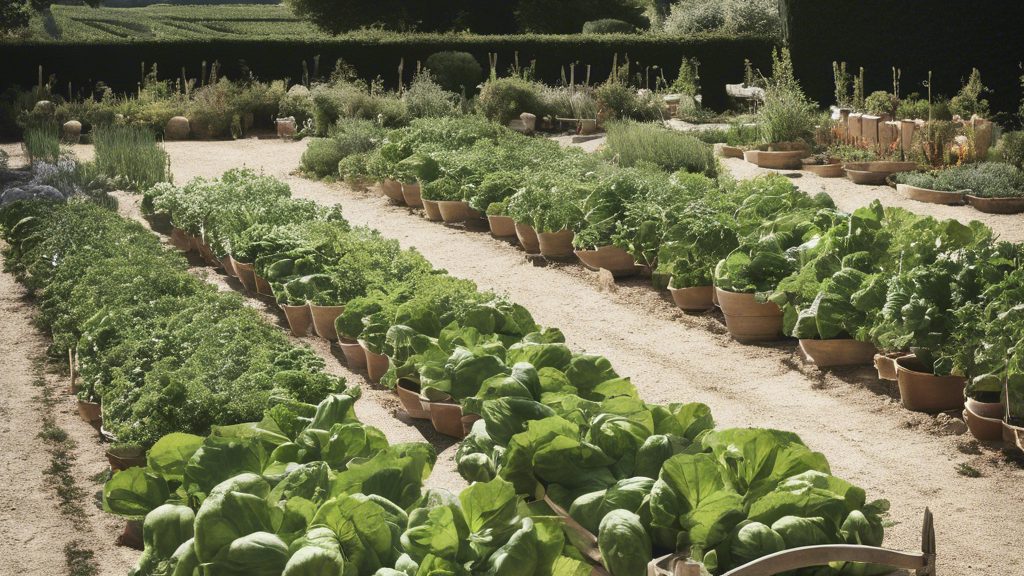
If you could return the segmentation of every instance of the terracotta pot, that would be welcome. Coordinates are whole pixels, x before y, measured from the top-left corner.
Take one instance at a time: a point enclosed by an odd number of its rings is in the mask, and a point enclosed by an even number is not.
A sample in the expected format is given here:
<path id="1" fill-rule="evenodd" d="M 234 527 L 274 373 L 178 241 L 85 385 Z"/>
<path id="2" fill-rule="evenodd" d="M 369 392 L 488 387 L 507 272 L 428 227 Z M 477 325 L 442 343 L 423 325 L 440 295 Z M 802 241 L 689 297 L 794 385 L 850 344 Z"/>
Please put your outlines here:
<path id="1" fill-rule="evenodd" d="M 124 531 L 118 537 L 116 541 L 118 545 L 140 550 L 144 548 L 143 529 L 143 521 L 137 520 L 128 520 Z"/>
<path id="2" fill-rule="evenodd" d="M 186 252 L 191 249 L 191 243 L 187 234 L 181 229 L 173 226 L 170 236 L 170 243 L 176 248 L 181 251 Z"/>
<path id="3" fill-rule="evenodd" d="M 1001 402 L 990 403 L 988 402 L 980 402 L 968 396 L 965 401 L 965 408 L 979 416 L 998 420 L 1002 420 L 1004 416 L 1004 408 Z"/>
<path id="4" fill-rule="evenodd" d="M 421 185 L 418 183 L 414 184 L 402 184 L 402 193 L 404 201 L 409 207 L 422 207 L 423 203 L 421 197 Z"/>
<path id="5" fill-rule="evenodd" d="M 683 310 L 692 311 L 700 311 L 712 309 L 715 305 L 713 299 L 715 290 L 713 286 L 701 286 L 699 287 L 691 287 L 679 289 L 668 288 L 677 307 Z"/>
<path id="6" fill-rule="evenodd" d="M 290 305 L 280 304 L 280 308 L 284 311 L 289 327 L 293 335 L 297 337 L 303 337 L 309 334 L 311 324 L 313 323 L 312 313 L 308 304 L 292 306 Z"/>
<path id="7" fill-rule="evenodd" d="M 502 238 L 513 237 L 516 235 L 515 228 L 515 224 L 512 218 L 505 216 L 488 216 L 488 222 L 492 236 Z"/>
<path id="8" fill-rule="evenodd" d="M 890 174 L 902 172 L 908 172 L 917 170 L 921 167 L 915 162 L 879 161 L 872 161 L 870 162 L 848 162 L 844 164 L 844 169 L 858 171 L 883 172 Z"/>
<path id="9" fill-rule="evenodd" d="M 199 245 L 199 253 L 205 262 L 211 266 L 218 266 L 220 263 L 213 253 L 211 248 L 209 244 L 201 242 Z"/>
<path id="10" fill-rule="evenodd" d="M 575 253 L 585 266 L 593 270 L 606 269 L 614 276 L 627 276 L 639 274 L 639 268 L 636 264 L 633 256 L 621 248 L 611 245 L 599 247 L 595 250 L 576 250 Z"/>
<path id="11" fill-rule="evenodd" d="M 964 419 L 972 435 L 977 439 L 983 441 L 1001 441 L 1003 437 L 1002 404 L 997 402 L 994 405 L 1000 413 L 998 417 L 993 417 L 980 414 L 972 409 L 972 404 L 975 406 L 981 406 L 983 411 L 987 409 L 990 404 L 984 403 L 980 403 L 968 398 L 965 404 L 965 408 L 963 414 Z"/>
<path id="12" fill-rule="evenodd" d="M 253 294 L 257 293 L 257 288 L 255 278 L 254 268 L 252 264 L 243 263 L 236 260 L 234 262 L 234 268 L 240 281 L 248 294 Z"/>
<path id="13" fill-rule="evenodd" d="M 803 169 L 824 178 L 833 178 L 842 177 L 845 173 L 842 164 L 835 164 L 817 165 L 803 164 Z"/>
<path id="14" fill-rule="evenodd" d="M 723 157 L 731 158 L 735 158 L 744 159 L 744 150 L 741 148 L 722 144 L 720 147 L 720 152 Z"/>
<path id="15" fill-rule="evenodd" d="M 430 414 L 423 409 L 422 402 L 424 399 L 419 392 L 420 388 L 419 384 L 406 378 L 398 379 L 396 387 L 399 398 L 403 408 L 407 412 L 411 418 L 420 419 L 430 419 Z"/>
<path id="16" fill-rule="evenodd" d="M 921 188 L 903 184 L 897 184 L 897 192 L 902 195 L 916 201 L 928 203 L 941 204 L 956 205 L 964 203 L 964 194 L 961 192 L 955 192 L 939 191 Z"/>
<path id="17" fill-rule="evenodd" d="M 516 234 L 523 249 L 529 254 L 538 254 L 540 251 L 539 237 L 533 227 L 527 224 L 515 223 Z"/>
<path id="18" fill-rule="evenodd" d="M 102 425 L 102 409 L 100 403 L 88 402 L 79 399 L 77 402 L 77 407 L 81 418 L 96 429 L 99 430 Z"/>
<path id="19" fill-rule="evenodd" d="M 345 310 L 345 306 L 320 306 L 310 303 L 309 308 L 311 312 L 314 327 L 316 334 L 322 338 L 329 340 L 336 340 L 338 337 L 335 327 L 335 321 Z"/>
<path id="20" fill-rule="evenodd" d="M 713 303 L 715 306 L 720 308 L 721 306 L 718 296 L 718 291 L 713 286 L 712 299 Z"/>
<path id="21" fill-rule="evenodd" d="M 227 255 L 220 259 L 220 263 L 221 267 L 229 277 L 238 277 L 234 269 L 234 265 L 230 255 Z"/>
<path id="22" fill-rule="evenodd" d="M 268 297 L 273 297 L 273 292 L 270 283 L 258 274 L 254 272 L 254 280 L 257 294 Z"/>
<path id="23" fill-rule="evenodd" d="M 381 188 L 384 195 L 394 201 L 400 203 L 404 203 L 404 197 L 401 183 L 394 180 L 386 179 L 381 184 Z"/>
<path id="24" fill-rule="evenodd" d="M 442 219 L 446 223 L 457 223 L 464 222 L 468 217 L 469 203 L 464 201 L 438 201 L 437 203 Z"/>
<path id="25" fill-rule="evenodd" d="M 879 379 L 893 381 L 897 381 L 897 374 L 896 359 L 907 355 L 907 353 L 901 352 L 891 352 L 884 354 L 876 354 L 874 357 L 874 362 L 878 375 Z"/>
<path id="26" fill-rule="evenodd" d="M 369 350 L 364 342 L 360 341 L 366 357 L 366 365 L 369 379 L 374 383 L 379 383 L 381 379 L 388 370 L 390 366 L 390 361 L 388 356 L 374 353 Z"/>
<path id="27" fill-rule="evenodd" d="M 145 449 L 138 447 L 133 448 L 114 448 L 106 451 L 106 455 L 111 469 L 116 472 L 129 469 L 133 467 L 145 467 L 147 463 L 146 453 Z"/>
<path id="28" fill-rule="evenodd" d="M 442 434 L 459 438 L 464 438 L 466 434 L 465 428 L 462 421 L 463 415 L 461 406 L 456 403 L 448 403 L 438 402 L 431 405 L 430 417 L 435 429 Z"/>
<path id="29" fill-rule="evenodd" d="M 854 183 L 860 185 L 885 185 L 889 174 L 884 172 L 878 172 L 853 170 L 845 166 L 844 170 L 846 177 Z"/>
<path id="30" fill-rule="evenodd" d="M 1012 443 L 1023 450 L 1024 450 L 1024 428 L 1012 425 L 1004 421 L 1002 423 L 1002 436 L 1004 441 Z"/>
<path id="31" fill-rule="evenodd" d="M 537 233 L 539 247 L 541 254 L 547 257 L 565 257 L 574 255 L 574 249 L 572 244 L 575 234 L 570 230 L 564 229 L 554 233 Z"/>
<path id="32" fill-rule="evenodd" d="M 913 354 L 896 359 L 897 379 L 903 404 L 908 410 L 929 413 L 935 413 L 955 409 L 962 405 L 966 378 L 958 376 L 936 376 L 927 372 L 923 364 Z"/>
<path id="33" fill-rule="evenodd" d="M 972 207 L 981 212 L 992 214 L 1016 214 L 1024 212 L 1024 198 L 982 198 L 970 195 L 966 195 L 966 199 Z"/>
<path id="34" fill-rule="evenodd" d="M 339 345 L 346 359 L 347 366 L 351 369 L 366 368 L 367 364 L 367 360 L 366 353 L 362 346 L 357 342 L 339 338 Z"/>
<path id="35" fill-rule="evenodd" d="M 725 317 L 728 330 L 734 339 L 742 343 L 776 340 L 780 335 L 783 325 L 783 312 L 775 303 L 756 303 L 754 294 L 744 294 L 730 292 L 715 288 L 722 311 Z"/>
<path id="36" fill-rule="evenodd" d="M 435 222 L 442 221 L 442 216 L 437 202 L 435 201 L 423 199 L 422 201 L 427 219 Z"/>
<path id="37" fill-rule="evenodd" d="M 873 344 L 853 339 L 800 339 L 799 344 L 802 351 L 809 361 L 819 367 L 866 365 L 871 365 L 877 352 L 877 350 Z"/>
<path id="38" fill-rule="evenodd" d="M 773 151 L 747 150 L 743 154 L 744 160 L 765 169 L 797 169 L 801 168 L 801 164 L 800 160 L 809 156 L 810 150 Z"/>
<path id="39" fill-rule="evenodd" d="M 461 420 L 463 425 L 464 437 L 469 435 L 475 422 L 482 420 L 481 416 L 474 414 L 470 414 L 468 415 L 464 415 Z"/>

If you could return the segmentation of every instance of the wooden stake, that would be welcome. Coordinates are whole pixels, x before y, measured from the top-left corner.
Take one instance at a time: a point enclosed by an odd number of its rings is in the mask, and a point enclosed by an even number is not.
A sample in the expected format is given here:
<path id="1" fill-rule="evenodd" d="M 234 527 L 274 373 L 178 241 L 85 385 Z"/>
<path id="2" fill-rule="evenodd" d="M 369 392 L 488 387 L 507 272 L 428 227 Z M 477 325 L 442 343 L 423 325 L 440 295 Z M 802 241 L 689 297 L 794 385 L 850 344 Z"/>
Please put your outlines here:
<path id="1" fill-rule="evenodd" d="M 188 95 L 188 85 L 185 67 L 183 65 L 182 70 L 182 79 L 183 91 L 187 97 Z"/>
<path id="2" fill-rule="evenodd" d="M 200 80 L 200 87 L 205 86 L 205 82 L 206 70 L 207 62 L 204 60 L 202 63 L 201 73 Z"/>
<path id="3" fill-rule="evenodd" d="M 400 63 L 398 67 L 398 93 L 400 97 L 403 90 L 403 78 L 404 62 L 404 58 L 400 58 Z"/>
<path id="4" fill-rule="evenodd" d="M 587 68 L 586 82 L 585 85 L 589 88 L 589 84 L 591 72 L 591 65 L 589 64 L 588 63 Z"/>
<path id="5" fill-rule="evenodd" d="M 319 76 L 319 66 L 320 56 L 319 54 L 314 56 L 314 73 L 313 77 L 315 81 Z"/>
<path id="6" fill-rule="evenodd" d="M 38 82 L 37 97 L 41 97 L 43 85 L 43 69 L 42 65 L 39 65 L 38 70 Z"/>
<path id="7" fill-rule="evenodd" d="M 574 88 L 575 68 L 575 62 L 570 65 L 570 86 Z"/>

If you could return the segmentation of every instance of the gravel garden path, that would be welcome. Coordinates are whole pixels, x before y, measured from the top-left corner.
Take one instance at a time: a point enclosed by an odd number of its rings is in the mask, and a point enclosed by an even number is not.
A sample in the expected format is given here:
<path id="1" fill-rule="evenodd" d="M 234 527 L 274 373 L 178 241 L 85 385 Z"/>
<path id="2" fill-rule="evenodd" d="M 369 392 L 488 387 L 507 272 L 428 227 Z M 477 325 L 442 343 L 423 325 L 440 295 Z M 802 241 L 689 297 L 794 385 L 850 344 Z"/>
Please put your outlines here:
<path id="1" fill-rule="evenodd" d="M 482 233 L 428 222 L 411 209 L 390 205 L 379 193 L 353 190 L 343 185 L 309 181 L 293 174 L 305 144 L 269 140 L 168 143 L 176 183 L 181 184 L 195 176 L 216 177 L 229 168 L 249 166 L 286 180 L 296 196 L 341 205 L 351 223 L 371 226 L 421 252 L 438 267 L 509 296 L 531 310 L 539 324 L 561 327 L 571 347 L 607 356 L 620 373 L 631 376 L 645 401 L 662 403 L 699 401 L 710 405 L 719 427 L 752 426 L 780 428 L 797 432 L 808 446 L 827 455 L 835 474 L 867 489 L 869 498 L 887 498 L 893 506 L 885 545 L 911 551 L 920 545 L 920 522 L 926 505 L 934 512 L 941 574 L 970 576 L 1018 574 L 1023 537 L 1016 532 L 1024 521 L 1024 457 L 999 445 L 978 444 L 953 418 L 923 416 L 902 409 L 895 384 L 877 380 L 872 367 L 820 371 L 801 362 L 793 340 L 765 346 L 742 346 L 729 338 L 720 313 L 688 316 L 641 280 L 628 281 L 609 287 L 580 265 L 555 264 L 535 267 L 518 249 Z M 883 202 L 942 217 L 985 221 L 1007 240 L 1024 241 L 1024 218 L 983 215 L 968 207 L 950 208 L 902 200 L 873 187 L 848 188 L 844 182 L 807 175 L 793 181 L 813 193 L 825 188 L 843 209 L 850 210 L 879 197 Z M 384 430 L 393 441 L 407 434 L 427 438 L 428 432 L 411 429 L 391 413 L 396 401 L 386 393 L 367 389 L 360 417 Z M 761 170 L 728 160 L 724 163 L 739 178 L 751 177 Z M 435 474 L 449 474 L 452 447 L 441 455 Z M 966 477 L 956 471 L 964 463 L 980 472 L 980 478 Z M 82 160 L 92 157 L 90 147 L 79 146 L 74 150 Z M 349 376 L 340 365 L 329 369 Z"/>

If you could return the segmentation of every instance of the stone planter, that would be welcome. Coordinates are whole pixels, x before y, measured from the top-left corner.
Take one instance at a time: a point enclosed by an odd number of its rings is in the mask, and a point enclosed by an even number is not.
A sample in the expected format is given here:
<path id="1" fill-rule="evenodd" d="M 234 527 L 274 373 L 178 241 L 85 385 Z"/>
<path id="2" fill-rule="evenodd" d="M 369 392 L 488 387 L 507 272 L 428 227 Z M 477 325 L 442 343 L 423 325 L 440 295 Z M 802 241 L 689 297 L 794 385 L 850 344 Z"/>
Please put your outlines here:
<path id="1" fill-rule="evenodd" d="M 807 164 L 802 165 L 803 170 L 810 172 L 822 178 L 836 178 L 844 176 L 845 172 L 841 163 L 837 163 L 833 164 L 827 164 L 823 165 Z"/>
<path id="2" fill-rule="evenodd" d="M 254 279 L 256 287 L 256 291 L 258 295 L 266 297 L 273 298 L 273 292 L 270 283 L 259 275 L 254 272 Z"/>
<path id="3" fill-rule="evenodd" d="M 382 193 L 387 197 L 396 202 L 400 203 L 404 203 L 404 197 L 402 189 L 402 184 L 394 180 L 385 179 L 381 184 Z"/>
<path id="4" fill-rule="evenodd" d="M 421 197 L 421 185 L 417 183 L 415 184 L 402 184 L 402 192 L 404 203 L 411 207 L 422 207 L 423 203 Z"/>
<path id="5" fill-rule="evenodd" d="M 100 403 L 92 402 L 88 402 L 78 399 L 77 404 L 78 412 L 81 418 L 99 431 L 102 426 L 102 409 Z"/>
<path id="6" fill-rule="evenodd" d="M 826 339 L 822 340 L 808 339 L 800 339 L 799 343 L 802 351 L 809 361 L 819 367 L 851 366 L 858 365 L 868 365 L 872 363 L 877 350 L 873 344 L 852 339 Z"/>
<path id="7" fill-rule="evenodd" d="M 191 248 L 191 242 L 187 234 L 181 229 L 176 227 L 172 227 L 169 241 L 174 247 L 180 251 L 185 252 L 189 251 Z"/>
<path id="8" fill-rule="evenodd" d="M 297 337 L 303 337 L 309 334 L 310 327 L 313 322 L 312 314 L 308 304 L 294 306 L 279 304 L 285 315 L 290 329 L 293 335 Z"/>
<path id="9" fill-rule="evenodd" d="M 538 235 L 532 226 L 527 224 L 515 223 L 516 234 L 523 249 L 529 254 L 536 254 L 540 253 L 540 247 Z"/>
<path id="10" fill-rule="evenodd" d="M 608 270 L 615 277 L 638 275 L 641 268 L 636 265 L 634 257 L 626 251 L 613 245 L 599 247 L 595 250 L 575 250 L 575 254 L 586 267 L 596 271 L 602 269 Z"/>
<path id="11" fill-rule="evenodd" d="M 439 207 L 438 202 L 430 200 L 422 199 L 423 204 L 426 217 L 430 221 L 436 221 L 434 222 L 442 221 L 442 216 Z"/>
<path id="12" fill-rule="evenodd" d="M 581 119 L 579 125 L 579 131 L 581 135 L 589 135 L 597 133 L 597 119 Z"/>
<path id="13" fill-rule="evenodd" d="M 724 157 L 729 158 L 733 158 L 744 159 L 744 151 L 742 148 L 723 144 L 719 148 L 720 154 Z"/>
<path id="14" fill-rule="evenodd" d="M 879 379 L 893 381 L 897 381 L 897 373 L 896 360 L 908 354 L 904 352 L 890 352 L 885 354 L 879 353 L 873 357 L 875 366 L 878 374 Z"/>
<path id="15" fill-rule="evenodd" d="M 275 121 L 277 136 L 282 139 L 292 139 L 296 133 L 296 122 L 294 117 L 288 117 L 286 118 L 277 118 Z"/>
<path id="16" fill-rule="evenodd" d="M 972 435 L 977 439 L 983 441 L 1001 441 L 1003 437 L 1003 403 L 980 403 L 968 397 L 964 403 L 963 417 Z"/>
<path id="17" fill-rule="evenodd" d="M 106 451 L 106 455 L 112 471 L 116 472 L 126 470 L 133 467 L 145 467 L 147 463 L 146 453 L 145 449 L 138 447 L 128 447 L 126 448 L 113 448 Z"/>
<path id="18" fill-rule="evenodd" d="M 492 236 L 500 238 L 506 238 L 516 236 L 514 219 L 506 216 L 488 216 L 488 223 Z"/>
<path id="19" fill-rule="evenodd" d="M 564 229 L 554 233 L 537 233 L 540 253 L 546 257 L 557 257 L 562 258 L 574 255 L 574 249 L 572 243 L 575 235 L 573 231 Z"/>
<path id="20" fill-rule="evenodd" d="M 914 162 L 894 162 L 879 161 L 875 162 L 857 162 L 845 163 L 843 167 L 848 178 L 855 183 L 860 184 L 885 184 L 886 178 L 891 175 L 900 172 L 907 172 L 919 169 L 919 166 Z"/>
<path id="21" fill-rule="evenodd" d="M 962 405 L 966 378 L 958 376 L 937 376 L 927 372 L 923 365 L 913 354 L 896 360 L 897 370 L 897 380 L 903 405 L 909 410 L 928 413 L 936 413 L 955 409 Z"/>
<path id="22" fill-rule="evenodd" d="M 430 419 L 430 413 L 423 409 L 423 403 L 427 399 L 420 395 L 420 388 L 419 384 L 406 378 L 398 379 L 396 389 L 403 408 L 410 417 L 416 419 Z"/>
<path id="23" fill-rule="evenodd" d="M 366 368 L 367 364 L 366 352 L 358 341 L 349 340 L 339 337 L 339 345 L 346 359 L 347 366 L 351 369 Z"/>
<path id="24" fill-rule="evenodd" d="M 715 288 L 719 303 L 725 317 L 728 330 L 734 339 L 742 343 L 777 340 L 780 336 L 783 325 L 783 314 L 781 309 L 775 304 L 771 302 L 763 303 L 756 303 L 754 294 L 744 294 L 730 292 Z"/>
<path id="25" fill-rule="evenodd" d="M 761 168 L 786 170 L 789 169 L 798 169 L 802 166 L 800 160 L 811 155 L 809 150 L 777 151 L 769 151 L 749 150 L 744 152 L 744 160 L 754 164 Z"/>
<path id="26" fill-rule="evenodd" d="M 851 138 L 856 139 L 862 138 L 862 120 L 863 114 L 859 113 L 852 113 L 848 116 L 847 123 L 847 128 L 848 134 Z"/>
<path id="27" fill-rule="evenodd" d="M 461 406 L 456 403 L 452 403 L 437 402 L 431 404 L 430 418 L 435 430 L 442 434 L 460 439 L 465 437 L 466 433 L 463 423 L 463 415 Z"/>
<path id="28" fill-rule="evenodd" d="M 443 222 L 448 223 L 457 223 L 464 222 L 468 217 L 469 203 L 464 201 L 438 201 L 437 203 Z"/>
<path id="29" fill-rule="evenodd" d="M 252 264 L 243 263 L 236 260 L 234 262 L 234 267 L 239 279 L 248 294 L 254 294 L 257 292 L 256 287 L 255 274 L 254 269 Z"/>
<path id="30" fill-rule="evenodd" d="M 698 287 L 691 287 L 679 289 L 668 288 L 676 306 L 683 310 L 690 311 L 700 311 L 709 310 L 715 307 L 714 300 L 714 294 L 715 290 L 713 286 L 702 286 Z"/>
<path id="31" fill-rule="evenodd" d="M 977 210 L 984 213 L 995 214 L 1016 214 L 1024 212 L 1024 197 L 1016 198 L 981 198 L 967 194 L 966 198 L 970 205 Z"/>
<path id="32" fill-rule="evenodd" d="M 321 306 L 310 303 L 309 306 L 315 331 L 318 336 L 327 340 L 336 340 L 338 337 L 335 327 L 335 320 L 345 311 L 345 306 Z"/>
<path id="33" fill-rule="evenodd" d="M 372 383 L 379 383 L 381 379 L 388 370 L 390 366 L 390 361 L 388 356 L 381 354 L 377 354 L 369 350 L 365 343 L 360 341 L 366 357 L 366 366 L 368 373 L 368 377 Z"/>
<path id="34" fill-rule="evenodd" d="M 964 192 L 951 192 L 926 189 L 912 186 L 905 184 L 897 184 L 897 192 L 902 195 L 912 200 L 928 203 L 954 205 L 964 204 Z"/>
<path id="35" fill-rule="evenodd" d="M 878 132 L 879 124 L 882 118 L 879 116 L 867 115 L 863 115 L 861 121 L 861 138 L 870 144 L 874 144 L 878 142 Z"/>

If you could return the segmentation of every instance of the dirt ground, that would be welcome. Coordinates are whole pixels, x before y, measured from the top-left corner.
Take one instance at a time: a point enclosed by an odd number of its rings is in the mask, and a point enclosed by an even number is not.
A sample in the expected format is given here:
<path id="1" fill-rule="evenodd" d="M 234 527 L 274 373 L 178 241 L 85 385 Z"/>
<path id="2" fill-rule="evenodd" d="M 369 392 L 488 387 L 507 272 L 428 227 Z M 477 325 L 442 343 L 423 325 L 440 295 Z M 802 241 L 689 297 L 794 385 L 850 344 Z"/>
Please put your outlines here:
<path id="1" fill-rule="evenodd" d="M 32 360 L 44 352 L 48 342 L 31 322 L 34 307 L 26 297 L 26 290 L 9 274 L 0 274 L 0 386 L 4 390 L 0 397 L 0 442 L 4 455 L 0 462 L 0 575 L 53 575 L 67 573 L 64 549 L 70 543 L 77 540 L 83 548 L 93 551 L 98 574 L 126 574 L 137 558 L 138 551 L 116 546 L 115 541 L 125 525 L 124 521 L 102 511 L 101 492 L 108 464 L 98 433 L 78 416 L 74 396 L 65 392 L 69 379 L 48 375 L 39 383 Z M 83 494 L 73 501 L 85 512 L 81 517 L 69 517 L 58 510 L 56 493 L 44 471 L 52 465 L 48 445 L 39 435 L 43 428 L 43 416 L 48 411 L 52 415 L 53 423 L 67 432 L 78 445 L 72 473 Z M 51 408 L 36 400 L 42 396 L 45 387 L 49 389 L 55 401 Z"/>
<path id="2" fill-rule="evenodd" d="M 620 281 L 613 292 L 598 291 L 597 274 L 573 264 L 534 265 L 516 247 L 492 239 L 488 234 L 427 222 L 416 210 L 390 205 L 377 191 L 354 191 L 343 185 L 314 182 L 293 175 L 305 144 L 272 140 L 246 140 L 233 142 L 184 142 L 167 144 L 177 184 L 196 176 L 215 177 L 230 167 L 250 166 L 286 180 L 296 195 L 329 204 L 340 203 L 350 222 L 375 227 L 409 247 L 414 246 L 438 267 L 477 282 L 480 288 L 503 292 L 529 309 L 540 324 L 562 328 L 571 347 L 607 356 L 620 373 L 630 376 L 645 400 L 658 403 L 699 401 L 710 405 L 719 427 L 748 426 L 779 428 L 797 432 L 808 446 L 827 455 L 834 474 L 866 489 L 869 499 L 884 498 L 892 503 L 886 546 L 913 552 L 920 546 L 920 523 L 925 506 L 934 512 L 940 574 L 971 576 L 1018 574 L 1023 537 L 1017 533 L 1024 520 L 1024 457 L 1000 444 L 978 444 L 953 421 L 915 414 L 902 409 L 895 384 L 879 381 L 870 367 L 822 371 L 802 364 L 793 341 L 747 347 L 729 339 L 720 313 L 693 316 L 684 314 L 642 280 Z M 813 192 L 825 189 L 843 209 L 851 210 L 878 197 L 887 205 L 902 205 L 919 213 L 986 221 L 1006 240 L 1024 240 L 1024 217 L 987 216 L 967 207 L 951 208 L 903 200 L 882 188 L 862 187 L 806 175 L 793 181 Z M 392 415 L 393 397 L 368 391 L 360 414 L 394 439 L 403 425 Z M 761 170 L 728 160 L 724 164 L 742 179 Z M 969 464 L 982 474 L 977 479 L 957 473 L 960 464 Z M 80 146 L 74 151 L 85 160 L 92 155 L 88 147 Z M 437 473 L 445 472 L 448 458 L 441 456 Z M 347 375 L 340 365 L 328 368 Z"/>

